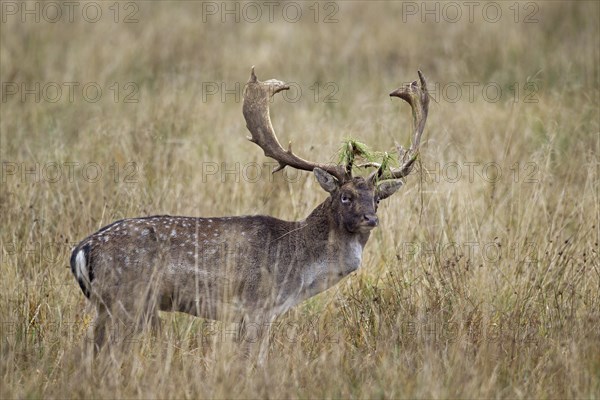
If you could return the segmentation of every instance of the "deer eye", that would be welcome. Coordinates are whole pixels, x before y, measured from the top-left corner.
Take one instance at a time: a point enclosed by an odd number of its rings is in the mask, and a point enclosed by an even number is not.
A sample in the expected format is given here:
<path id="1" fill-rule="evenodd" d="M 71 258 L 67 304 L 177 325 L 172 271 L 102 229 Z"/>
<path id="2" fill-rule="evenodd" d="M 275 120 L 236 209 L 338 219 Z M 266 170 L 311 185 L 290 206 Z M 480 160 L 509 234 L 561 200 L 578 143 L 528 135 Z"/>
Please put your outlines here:
<path id="1" fill-rule="evenodd" d="M 350 196 L 346 194 L 342 194 L 341 197 L 341 202 L 345 204 L 346 204 L 350 203 L 352 199 L 351 198 Z"/>

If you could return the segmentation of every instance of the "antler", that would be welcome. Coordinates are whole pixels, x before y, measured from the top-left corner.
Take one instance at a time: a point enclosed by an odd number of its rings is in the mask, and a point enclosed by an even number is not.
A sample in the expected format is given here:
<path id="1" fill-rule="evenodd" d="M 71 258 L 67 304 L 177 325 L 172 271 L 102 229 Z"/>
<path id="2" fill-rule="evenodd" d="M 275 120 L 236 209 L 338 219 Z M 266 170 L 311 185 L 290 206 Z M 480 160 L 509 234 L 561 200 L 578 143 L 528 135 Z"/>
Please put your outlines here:
<path id="1" fill-rule="evenodd" d="M 271 121 L 268 103 L 273 95 L 281 91 L 290 89 L 288 85 L 281 81 L 273 79 L 264 82 L 258 81 L 253 66 L 250 77 L 244 91 L 243 114 L 251 135 L 248 139 L 263 149 L 265 156 L 272 158 L 279 162 L 279 166 L 274 169 L 273 173 L 283 169 L 287 166 L 302 170 L 312 171 L 317 167 L 335 176 L 341 183 L 352 177 L 344 166 L 318 163 L 305 160 L 293 154 L 290 141 L 287 151 L 281 146 L 275 134 Z"/>
<path id="2" fill-rule="evenodd" d="M 399 179 L 408 175 L 411 171 L 418 154 L 421 138 L 425 125 L 428 113 L 429 97 L 425 78 L 421 71 L 418 71 L 420 86 L 416 80 L 402 87 L 397 89 L 390 93 L 390 97 L 398 97 L 409 103 L 412 109 L 414 128 L 414 132 L 410 148 L 406 150 L 401 146 L 397 144 L 398 158 L 402 163 L 401 168 L 390 168 L 389 172 L 383 171 L 381 166 L 369 176 L 370 181 L 389 179 Z"/>

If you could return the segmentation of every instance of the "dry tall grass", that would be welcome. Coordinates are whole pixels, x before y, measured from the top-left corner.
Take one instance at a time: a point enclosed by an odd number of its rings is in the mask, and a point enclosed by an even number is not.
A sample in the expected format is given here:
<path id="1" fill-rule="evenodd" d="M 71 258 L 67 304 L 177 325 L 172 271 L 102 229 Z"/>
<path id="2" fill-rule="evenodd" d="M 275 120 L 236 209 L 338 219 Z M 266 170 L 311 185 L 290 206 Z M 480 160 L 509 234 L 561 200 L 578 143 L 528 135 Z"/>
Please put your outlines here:
<path id="1" fill-rule="evenodd" d="M 475 10 L 473 23 L 463 2 L 459 22 L 435 21 L 407 13 L 414 3 L 339 2 L 319 4 L 319 22 L 315 24 L 314 3 L 279 3 L 271 23 L 265 13 L 257 23 L 204 13 L 202 2 L 137 2 L 137 23 L 123 23 L 135 4 L 122 2 L 117 24 L 112 3 L 99 3 L 104 14 L 96 24 L 82 19 L 80 2 L 72 23 L 25 20 L 2 2 L 1 47 L 1 155 L 2 159 L 0 301 L 0 398 L 74 397 L 131 398 L 447 397 L 598 398 L 600 392 L 599 153 L 599 7 L 597 2 L 520 2 L 517 24 L 513 3 L 496 3 L 504 13 L 496 24 L 482 18 L 483 2 Z M 385 202 L 379 212 L 381 224 L 368 243 L 362 269 L 334 288 L 287 312 L 274 330 L 268 365 L 255 369 L 236 358 L 230 328 L 183 315 L 163 314 L 164 332 L 132 336 L 129 351 L 99 358 L 94 364 L 81 350 L 91 317 L 85 299 L 67 267 L 70 247 L 96 229 L 118 218 L 166 213 L 198 216 L 266 213 L 286 219 L 304 218 L 326 195 L 306 173 L 289 183 L 277 176 L 272 183 L 264 169 L 261 179 L 243 179 L 247 166 L 267 161 L 257 147 L 247 141 L 239 97 L 252 64 L 261 79 L 273 77 L 296 82 L 303 92 L 295 102 L 278 97 L 272 107 L 274 123 L 283 143 L 293 137 L 297 153 L 321 160 L 334 159 L 343 137 L 355 137 L 377 149 L 390 150 L 395 140 L 407 143 L 411 127 L 409 107 L 387 98 L 387 93 L 423 70 L 432 83 L 439 83 L 426 129 L 420 173 L 410 177 L 403 191 Z M 99 102 L 87 102 L 80 89 L 92 81 L 103 89 Z M 300 7 L 304 16 L 294 24 L 280 14 L 286 4 Z M 241 173 L 209 175 L 207 169 L 224 162 Z M 40 103 L 32 93 L 22 97 L 21 84 L 33 89 L 40 83 Z M 240 82 L 238 93 L 210 95 L 215 87 L 233 89 Z M 44 3 L 28 2 L 29 7 L 53 15 Z M 71 102 L 66 82 L 79 82 Z M 334 10 L 337 22 L 323 23 L 325 16 Z M 53 102 L 56 85 L 63 87 L 62 96 Z M 135 89 L 135 104 L 124 100 Z M 453 102 L 458 85 L 463 96 Z M 533 23 L 522 22 L 533 11 Z M 495 101 L 498 86 L 503 94 Z"/>

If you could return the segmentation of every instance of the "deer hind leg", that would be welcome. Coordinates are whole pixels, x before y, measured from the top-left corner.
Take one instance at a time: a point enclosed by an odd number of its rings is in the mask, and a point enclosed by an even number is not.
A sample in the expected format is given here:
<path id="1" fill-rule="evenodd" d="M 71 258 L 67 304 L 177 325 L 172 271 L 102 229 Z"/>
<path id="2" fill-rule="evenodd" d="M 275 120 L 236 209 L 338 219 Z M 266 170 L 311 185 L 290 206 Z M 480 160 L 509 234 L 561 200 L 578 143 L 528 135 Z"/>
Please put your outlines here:
<path id="1" fill-rule="evenodd" d="M 146 330 L 156 331 L 160 331 L 160 321 L 157 308 L 155 302 L 149 301 L 145 298 L 137 298 L 131 295 L 134 292 L 129 292 L 128 295 L 119 294 L 110 298 L 110 302 L 106 296 L 104 301 L 97 303 L 97 315 L 94 321 L 93 328 L 93 333 L 94 353 L 97 354 L 108 344 L 113 348 L 125 348 L 133 342 L 138 339 L 138 335 Z"/>
<path id="2" fill-rule="evenodd" d="M 107 324 L 109 321 L 110 316 L 107 308 L 103 305 L 99 305 L 97 308 L 97 314 L 93 324 L 94 346 L 94 352 L 97 354 L 105 344 L 107 337 Z"/>
<path id="3" fill-rule="evenodd" d="M 96 306 L 97 315 L 93 323 L 93 343 L 94 355 L 98 355 L 105 347 L 112 347 L 116 344 L 122 343 L 123 333 L 127 331 L 127 327 L 131 325 L 128 321 L 127 313 L 123 312 L 119 307 L 115 307 L 113 303 L 109 303 L 105 301 L 100 301 Z"/>
<path id="4" fill-rule="evenodd" d="M 120 343 L 126 345 L 138 339 L 139 334 L 149 331 L 160 331 L 160 320 L 158 314 L 157 302 L 148 294 L 136 298 L 135 296 L 124 296 L 117 300 L 113 308 L 113 320 L 116 325 L 115 334 L 115 338 Z"/>

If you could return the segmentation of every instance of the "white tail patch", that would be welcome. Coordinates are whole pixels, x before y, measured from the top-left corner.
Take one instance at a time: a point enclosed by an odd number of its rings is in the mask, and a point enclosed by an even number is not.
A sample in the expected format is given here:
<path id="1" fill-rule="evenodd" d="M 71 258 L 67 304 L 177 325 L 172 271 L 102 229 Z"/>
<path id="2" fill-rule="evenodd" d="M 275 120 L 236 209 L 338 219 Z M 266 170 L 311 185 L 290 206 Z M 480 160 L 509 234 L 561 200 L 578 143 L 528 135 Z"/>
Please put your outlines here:
<path id="1" fill-rule="evenodd" d="M 75 259 L 75 272 L 77 280 L 86 288 L 88 293 L 91 291 L 91 283 L 86 258 L 85 250 L 81 248 L 78 252 Z"/>
<path id="2" fill-rule="evenodd" d="M 85 275 L 86 279 L 88 275 L 85 257 L 85 254 L 83 250 L 79 250 L 79 251 L 76 257 L 76 274 L 78 279 L 82 279 Z"/>

